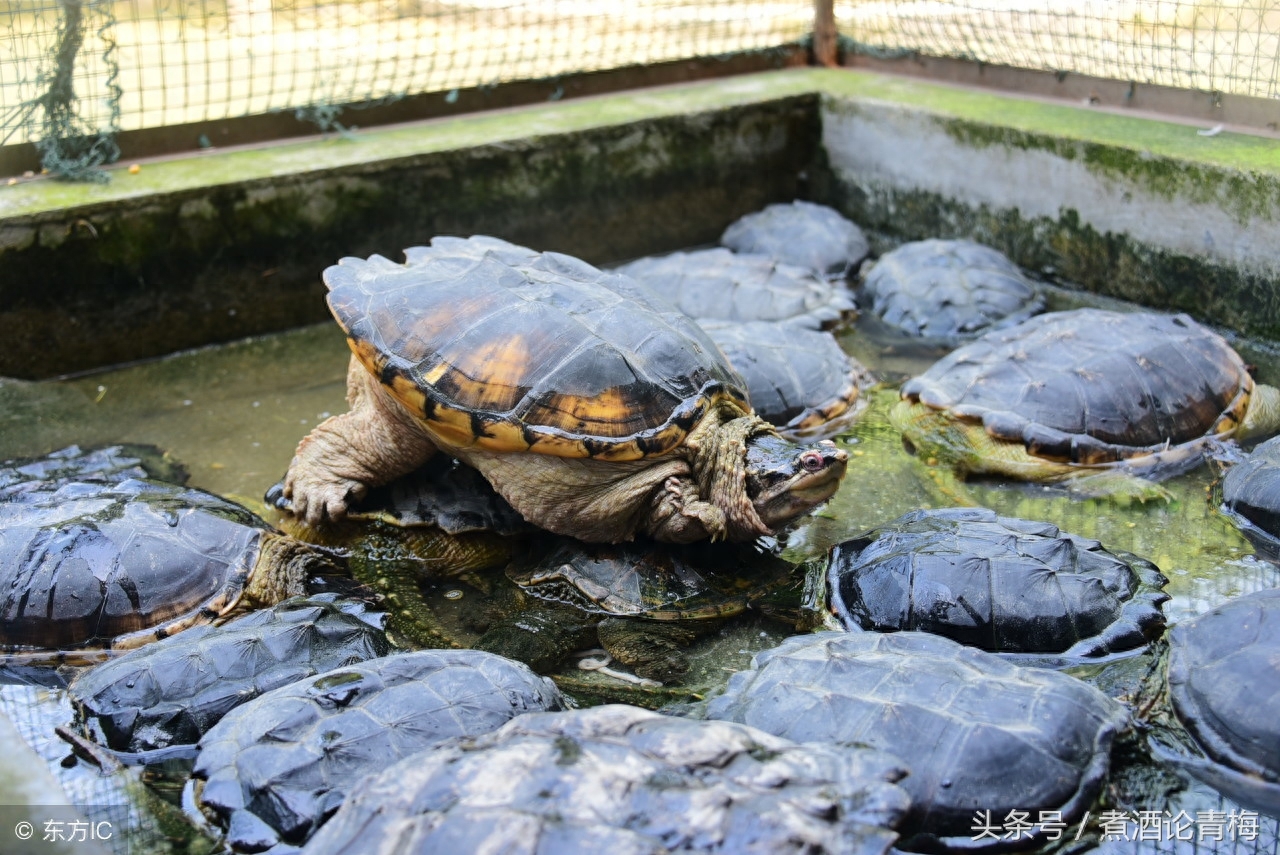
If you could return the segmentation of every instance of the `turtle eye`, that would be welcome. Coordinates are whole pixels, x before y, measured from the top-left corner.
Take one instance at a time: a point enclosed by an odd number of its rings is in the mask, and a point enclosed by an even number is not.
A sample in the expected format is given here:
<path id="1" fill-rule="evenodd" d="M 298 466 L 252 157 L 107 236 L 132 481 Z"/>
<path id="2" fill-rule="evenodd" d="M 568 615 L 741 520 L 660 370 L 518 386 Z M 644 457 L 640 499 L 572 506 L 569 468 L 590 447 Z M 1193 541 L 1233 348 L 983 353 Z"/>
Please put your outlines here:
<path id="1" fill-rule="evenodd" d="M 826 466 L 823 456 L 819 452 L 813 451 L 806 451 L 800 457 L 800 463 L 803 469 L 810 472 L 816 472 L 822 470 Z"/>

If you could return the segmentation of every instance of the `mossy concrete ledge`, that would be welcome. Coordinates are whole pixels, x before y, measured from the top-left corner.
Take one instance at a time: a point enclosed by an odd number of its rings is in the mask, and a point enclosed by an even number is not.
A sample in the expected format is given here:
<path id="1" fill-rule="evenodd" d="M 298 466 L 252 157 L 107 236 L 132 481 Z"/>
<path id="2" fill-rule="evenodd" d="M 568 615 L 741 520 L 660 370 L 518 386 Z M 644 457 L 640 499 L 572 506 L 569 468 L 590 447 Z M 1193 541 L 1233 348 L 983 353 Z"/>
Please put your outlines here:
<path id="1" fill-rule="evenodd" d="M 136 175 L 117 169 L 110 185 L 78 186 L 42 180 L 0 190 L 0 376 L 35 379 L 68 374 L 328 319 L 320 273 L 343 256 L 379 253 L 399 261 L 402 250 L 438 235 L 491 234 L 541 249 L 555 249 L 602 264 L 716 239 L 730 220 L 770 202 L 804 194 L 799 181 L 820 140 L 816 94 L 802 86 L 739 85 L 735 87 L 609 96 L 285 146 L 144 165 Z"/>
<path id="2" fill-rule="evenodd" d="M 822 102 L 824 151 L 829 165 L 820 193 L 875 235 L 879 251 L 903 241 L 934 237 L 969 237 L 1004 250 L 1020 264 L 1063 283 L 1161 309 L 1187 311 L 1208 322 L 1263 338 L 1280 339 L 1280 141 L 1152 120 L 956 89 L 943 98 L 938 88 L 890 85 L 851 96 L 828 92 Z"/>
<path id="3" fill-rule="evenodd" d="M 766 204 L 798 197 L 835 205 L 869 231 L 878 250 L 918 237 L 968 236 L 1003 249 L 1024 266 L 1079 287 L 1169 310 L 1186 310 L 1211 323 L 1280 340 L 1280 145 L 1275 139 L 1224 132 L 1204 136 L 1194 127 L 851 70 L 795 69 L 487 113 L 251 150 L 222 151 L 117 170 L 109 185 L 70 185 L 43 179 L 0 189 L 0 375 L 30 379 L 67 374 L 327 319 L 321 270 L 342 256 L 380 253 L 391 258 L 437 234 L 489 234 L 603 263 L 714 241 L 730 220 Z"/>

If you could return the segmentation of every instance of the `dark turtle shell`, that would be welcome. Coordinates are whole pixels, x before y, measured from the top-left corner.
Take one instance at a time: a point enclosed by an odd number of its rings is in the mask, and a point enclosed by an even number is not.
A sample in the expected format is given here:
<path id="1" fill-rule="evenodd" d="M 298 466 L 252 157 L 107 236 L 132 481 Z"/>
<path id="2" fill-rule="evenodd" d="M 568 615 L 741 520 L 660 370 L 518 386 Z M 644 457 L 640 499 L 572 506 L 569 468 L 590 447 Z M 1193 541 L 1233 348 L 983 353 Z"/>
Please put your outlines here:
<path id="1" fill-rule="evenodd" d="M 269 609 L 258 610 L 222 625 L 197 627 L 138 649 L 79 674 L 67 689 L 85 717 L 96 720 L 109 747 L 117 751 L 140 752 L 182 746 L 192 746 L 230 710 L 270 690 L 322 672 L 386 655 L 390 647 L 373 614 L 367 614 L 363 602 L 338 600 L 333 593 L 291 599 Z"/>
<path id="2" fill-rule="evenodd" d="M 914 336 L 949 341 L 1018 323 L 1043 310 L 1044 300 L 1018 266 L 998 251 L 971 241 L 931 239 L 904 244 L 880 257 L 865 275 L 862 292 L 870 299 L 870 310 L 890 325 Z"/>
<path id="3" fill-rule="evenodd" d="M 451 740 L 366 779 L 306 848 L 311 855 L 474 852 L 646 855 L 677 852 L 742 853 L 880 855 L 889 852 L 908 799 L 895 782 L 904 772 L 890 756 L 863 748 L 793 743 L 741 725 L 668 717 L 621 704 L 562 712 L 523 715 L 484 737 Z"/>
<path id="4" fill-rule="evenodd" d="M 421 468 L 387 484 L 370 488 L 364 496 L 349 508 L 348 517 L 355 520 L 377 520 L 401 528 L 434 527 L 450 535 L 484 532 L 506 536 L 536 531 L 476 470 L 445 455 L 435 455 Z M 292 507 L 283 492 L 283 482 L 278 482 L 266 491 L 264 499 L 268 505 L 287 511 Z"/>
<path id="5" fill-rule="evenodd" d="M 152 479 L 179 484 L 185 483 L 188 476 L 186 469 L 157 447 L 144 444 L 121 444 L 84 450 L 75 444 L 40 457 L 8 460 L 0 464 L 0 501 L 20 501 L 27 491 L 39 495 L 70 482 L 116 483 L 130 479 Z"/>
<path id="6" fill-rule="evenodd" d="M 789 582 L 795 565 L 745 546 L 736 548 L 720 543 L 715 550 L 697 546 L 679 548 L 658 544 L 627 543 L 616 545 L 590 544 L 564 539 L 537 560 L 512 562 L 507 568 L 507 577 L 538 599 L 572 605 L 586 612 L 660 620 L 695 620 L 728 616 L 742 612 L 751 602 Z"/>
<path id="7" fill-rule="evenodd" d="M 639 259 L 618 268 L 618 272 L 634 278 L 696 320 L 757 321 L 785 321 L 816 329 L 833 325 L 856 308 L 852 295 L 842 283 L 826 280 L 807 269 L 777 262 L 764 255 L 740 255 L 722 247 Z"/>
<path id="8" fill-rule="evenodd" d="M 1274 560 L 1280 560 L 1280 436 L 1258 445 L 1243 462 L 1237 464 L 1228 471 L 1222 482 L 1222 510 L 1249 538 L 1263 555 Z"/>
<path id="9" fill-rule="evenodd" d="M 834 209 L 823 205 L 798 200 L 791 203 L 772 204 L 760 211 L 745 215 L 727 227 L 720 240 L 722 245 L 738 253 L 763 254 L 779 262 L 808 269 L 830 278 L 842 278 L 869 253 L 869 244 L 861 229 Z"/>
<path id="10" fill-rule="evenodd" d="M 0 646 L 54 650 L 133 646 L 194 624 L 211 621 L 234 607 L 258 558 L 262 537 L 271 527 L 243 507 L 200 490 L 151 481 L 127 480 L 117 484 L 69 482 L 52 490 L 28 492 L 22 502 L 0 502 Z"/>
<path id="11" fill-rule="evenodd" d="M 406 408 L 447 444 L 504 452 L 527 451 L 567 457 L 631 460 L 665 452 L 681 444 L 690 429 L 708 410 L 726 404 L 745 411 L 747 397 L 741 381 L 703 331 L 693 321 L 627 277 L 601 271 L 577 259 L 556 253 L 538 253 L 491 238 L 436 239 L 431 246 L 406 249 L 408 264 L 396 264 L 382 257 L 345 258 L 325 271 L 329 305 L 360 361 Z"/>
<path id="12" fill-rule="evenodd" d="M 909 632 L 887 634 L 824 632 L 790 638 L 779 646 L 756 655 L 750 669 L 731 676 L 726 692 L 709 703 L 706 717 L 744 723 L 798 742 L 866 745 L 898 756 L 911 771 L 902 784 L 913 801 L 897 847 L 909 851 L 970 850 L 1009 842 L 974 837 L 975 815 L 986 812 L 999 823 L 1015 809 L 1036 817 L 1039 811 L 1061 811 L 1061 820 L 1071 823 L 1091 805 L 1106 777 L 1112 740 L 1128 719 L 1123 707 L 1086 683 L 1059 671 L 1018 666 L 1000 657 L 932 634 Z M 1031 848 L 1044 832 L 1036 827 L 1022 845 Z"/>
<path id="13" fill-rule="evenodd" d="M 1255 385 L 1242 360 L 1224 339 L 1185 315 L 1081 309 L 1040 315 L 1007 330 L 995 330 L 951 353 L 902 387 L 903 398 L 984 426 L 987 433 L 998 439 L 1022 443 L 1030 454 L 1056 461 L 1098 465 L 1154 453 L 1208 437 L 1232 435 L 1243 417 Z"/>
<path id="14" fill-rule="evenodd" d="M 738 323 L 723 321 L 703 321 L 702 325 L 745 381 L 753 410 L 790 439 L 818 439 L 831 435 L 849 424 L 862 408 L 862 391 L 875 383 L 874 378 L 866 368 L 846 354 L 832 334 L 783 323 L 764 321 Z"/>
<path id="15" fill-rule="evenodd" d="M 327 672 L 270 691 L 229 712 L 201 739 L 193 776 L 205 782 L 198 796 L 227 829 L 227 843 L 238 851 L 258 852 L 282 842 L 300 846 L 337 808 L 358 780 L 450 737 L 483 735 L 524 712 L 564 709 L 560 693 L 549 680 L 537 676 L 525 666 L 488 653 L 470 650 L 426 650 L 376 659 Z"/>
<path id="16" fill-rule="evenodd" d="M 1098 656 L 1138 648 L 1162 633 L 1165 622 L 1160 606 L 1170 598 L 1161 589 L 1168 581 L 1152 563 L 1129 553 L 1107 551 L 1099 542 L 1067 533 L 1048 523 L 1002 517 L 983 507 L 912 511 L 884 526 L 833 547 L 827 571 L 828 606 L 846 628 L 871 631 L 917 630 L 937 634 L 993 652 L 1050 653 L 1076 657 Z"/>
<path id="17" fill-rule="evenodd" d="M 1174 627 L 1169 636 L 1168 689 L 1173 712 L 1219 769 L 1191 769 L 1240 800 L 1274 815 L 1280 814 L 1280 589 L 1267 589 L 1228 601 L 1207 612 Z"/>

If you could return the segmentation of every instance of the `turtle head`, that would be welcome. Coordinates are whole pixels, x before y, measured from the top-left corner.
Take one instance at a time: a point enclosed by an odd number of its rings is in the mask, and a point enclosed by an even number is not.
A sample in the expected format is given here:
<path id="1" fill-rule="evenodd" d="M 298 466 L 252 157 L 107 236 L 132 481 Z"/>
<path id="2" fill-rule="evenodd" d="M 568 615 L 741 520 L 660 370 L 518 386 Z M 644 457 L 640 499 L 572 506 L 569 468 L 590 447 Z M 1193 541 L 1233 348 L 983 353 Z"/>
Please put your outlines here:
<path id="1" fill-rule="evenodd" d="M 772 529 L 776 529 L 792 519 L 812 509 L 835 493 L 846 470 L 848 454 L 828 439 L 809 445 L 798 445 L 773 434 L 762 434 L 752 438 L 748 444 L 745 461 L 747 494 L 761 520 Z"/>
<path id="2" fill-rule="evenodd" d="M 1256 384 L 1253 389 L 1248 409 L 1236 436 L 1238 440 L 1244 441 L 1250 439 L 1269 436 L 1280 431 L 1280 389 L 1262 384 Z"/>

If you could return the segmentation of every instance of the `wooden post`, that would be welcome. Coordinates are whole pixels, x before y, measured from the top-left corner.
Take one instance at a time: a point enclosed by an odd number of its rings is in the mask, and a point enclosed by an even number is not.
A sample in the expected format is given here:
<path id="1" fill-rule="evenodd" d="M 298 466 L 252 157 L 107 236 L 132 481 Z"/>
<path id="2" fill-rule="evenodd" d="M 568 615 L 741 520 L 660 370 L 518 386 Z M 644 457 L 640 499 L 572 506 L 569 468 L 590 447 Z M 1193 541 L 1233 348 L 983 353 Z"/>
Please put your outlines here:
<path id="1" fill-rule="evenodd" d="M 814 0 L 815 12 L 813 32 L 813 55 L 815 64 L 827 67 L 835 67 L 839 65 L 837 49 L 837 34 L 834 10 L 834 0 Z"/>

